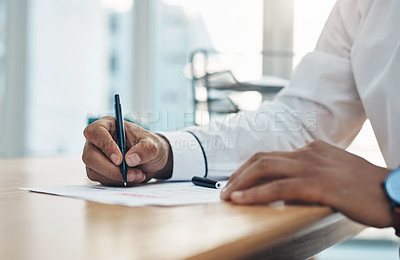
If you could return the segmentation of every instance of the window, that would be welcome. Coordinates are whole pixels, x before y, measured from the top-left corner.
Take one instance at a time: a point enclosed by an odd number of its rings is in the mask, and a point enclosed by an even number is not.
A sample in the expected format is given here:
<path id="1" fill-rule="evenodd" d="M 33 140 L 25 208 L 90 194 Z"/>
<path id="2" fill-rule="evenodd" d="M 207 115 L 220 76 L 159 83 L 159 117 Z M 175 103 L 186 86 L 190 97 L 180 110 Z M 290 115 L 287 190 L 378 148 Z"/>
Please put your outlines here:
<path id="1" fill-rule="evenodd" d="M 59 0 L 55 1 L 33 0 L 30 5 L 28 68 L 29 74 L 28 78 L 27 129 L 26 153 L 30 155 L 62 153 L 80 153 L 84 140 L 82 132 L 88 121 L 88 116 L 97 117 L 113 112 L 112 97 L 115 92 L 120 92 L 124 103 L 124 108 L 129 108 L 128 95 L 130 87 L 130 41 L 131 31 L 130 8 L 119 9 L 118 1 L 116 7 L 108 1 L 78 0 Z"/>
<path id="2" fill-rule="evenodd" d="M 337 0 L 327 0 L 323 1 L 313 0 L 295 0 L 294 3 L 294 66 L 298 64 L 303 56 L 314 49 L 319 36 L 328 17 L 336 1 Z M 367 120 L 360 133 L 349 148 L 349 151 L 355 153 L 380 166 L 385 166 L 385 163 L 381 154 L 375 137 L 370 122 Z"/>
<path id="3" fill-rule="evenodd" d="M 5 40 L 6 36 L 6 9 L 5 2 L 4 0 L 0 0 L 0 111 L 4 110 L 3 109 L 3 103 L 5 88 L 5 62 L 6 44 Z M 0 114 L 0 123 L 1 121 L 1 112 Z"/>
<path id="4" fill-rule="evenodd" d="M 157 118 L 151 126 L 151 130 L 174 130 L 183 128 L 193 122 L 191 85 L 189 79 L 185 75 L 184 69 L 188 63 L 191 52 L 198 48 L 210 49 L 225 53 L 240 53 L 240 57 L 230 64 L 232 69 L 237 77 L 241 80 L 259 78 L 262 74 L 262 58 L 260 54 L 262 50 L 263 32 L 263 1 L 259 0 L 254 1 L 238 0 L 156 0 L 151 7 L 152 39 L 150 44 L 152 57 L 151 62 L 151 108 L 157 114 Z"/>

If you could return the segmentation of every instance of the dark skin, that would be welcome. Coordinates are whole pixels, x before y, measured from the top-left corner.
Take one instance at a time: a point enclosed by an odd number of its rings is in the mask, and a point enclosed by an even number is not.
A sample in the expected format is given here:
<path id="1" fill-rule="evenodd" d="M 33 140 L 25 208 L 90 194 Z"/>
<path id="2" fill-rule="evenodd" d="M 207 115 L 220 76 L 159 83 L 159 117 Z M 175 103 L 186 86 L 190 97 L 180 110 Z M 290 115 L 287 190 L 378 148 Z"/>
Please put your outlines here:
<path id="1" fill-rule="evenodd" d="M 391 225 L 392 219 L 390 208 L 390 203 L 385 194 L 382 185 L 390 170 L 374 165 L 363 159 L 342 149 L 333 146 L 321 141 L 314 141 L 302 148 L 292 152 L 265 152 L 255 154 L 231 176 L 226 187 L 221 191 L 221 198 L 239 204 L 263 204 L 279 200 L 290 201 L 298 201 L 328 205 L 357 221 L 364 224 L 377 227 L 386 227 Z M 139 183 L 148 181 L 152 178 L 166 179 L 171 177 L 173 164 L 171 148 L 167 140 L 163 137 L 145 130 L 134 124 L 125 122 L 126 137 L 128 150 L 125 156 L 126 161 L 129 167 L 128 174 L 128 185 L 132 186 Z M 85 128 L 84 134 L 87 140 L 83 152 L 82 158 L 86 166 L 88 178 L 106 185 L 122 186 L 122 178 L 119 167 L 122 161 L 122 155 L 116 143 L 115 122 L 115 117 L 104 117 Z"/>
<path id="2" fill-rule="evenodd" d="M 128 149 L 125 155 L 125 159 L 128 166 L 127 181 L 127 186 L 132 186 L 139 183 L 148 181 L 152 178 L 166 179 L 171 177 L 172 173 L 172 153 L 168 142 L 165 138 L 147 131 L 136 125 L 125 121 L 124 125 L 126 137 L 126 145 Z M 83 152 L 82 159 L 86 166 L 87 175 L 90 180 L 97 181 L 105 185 L 112 186 L 123 186 L 123 181 L 119 166 L 122 162 L 122 154 L 116 142 L 116 130 L 114 117 L 104 117 L 89 125 L 84 131 L 86 141 Z"/>
<path id="3" fill-rule="evenodd" d="M 392 222 L 391 217 L 390 204 L 381 185 L 391 170 L 376 166 L 355 155 L 321 141 L 314 141 L 303 148 L 290 152 L 271 152 L 257 153 L 237 170 L 230 178 L 227 185 L 221 192 L 221 199 L 230 200 L 238 204 L 248 204 L 269 203 L 277 200 L 294 201 L 300 201 L 310 203 L 317 203 L 331 206 L 349 217 L 361 223 L 377 227 L 388 227 Z"/>

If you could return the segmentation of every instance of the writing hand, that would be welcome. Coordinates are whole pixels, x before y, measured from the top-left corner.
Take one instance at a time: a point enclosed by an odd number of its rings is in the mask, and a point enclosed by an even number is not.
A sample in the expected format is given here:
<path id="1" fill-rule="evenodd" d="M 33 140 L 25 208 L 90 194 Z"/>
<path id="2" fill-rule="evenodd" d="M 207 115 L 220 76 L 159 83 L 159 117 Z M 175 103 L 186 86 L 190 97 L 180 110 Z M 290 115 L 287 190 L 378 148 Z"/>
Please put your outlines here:
<path id="1" fill-rule="evenodd" d="M 221 199 L 230 200 L 239 204 L 249 204 L 266 203 L 279 200 L 292 201 L 299 201 L 329 205 L 351 218 L 364 224 L 379 227 L 390 226 L 391 222 L 390 202 L 385 195 L 382 185 L 390 170 L 376 166 L 355 155 L 321 141 L 315 141 L 301 149 L 291 152 L 265 152 L 256 154 L 239 168 L 231 177 L 221 193 Z"/>
<path id="2" fill-rule="evenodd" d="M 125 159 L 128 166 L 128 172 L 127 177 L 128 185 L 133 185 L 142 182 L 147 181 L 152 178 L 167 178 L 171 177 L 172 171 L 172 154 L 169 143 L 165 138 L 147 131 L 137 125 L 125 121 L 124 124 L 126 139 L 126 146 L 128 150 L 125 155 Z M 116 142 L 116 129 L 114 117 L 103 117 L 86 127 L 84 131 L 86 142 L 83 150 L 82 159 L 86 166 L 87 177 L 93 181 L 97 181 L 105 185 L 118 186 L 122 186 L 122 177 L 119 166 L 122 162 L 122 154 Z"/>

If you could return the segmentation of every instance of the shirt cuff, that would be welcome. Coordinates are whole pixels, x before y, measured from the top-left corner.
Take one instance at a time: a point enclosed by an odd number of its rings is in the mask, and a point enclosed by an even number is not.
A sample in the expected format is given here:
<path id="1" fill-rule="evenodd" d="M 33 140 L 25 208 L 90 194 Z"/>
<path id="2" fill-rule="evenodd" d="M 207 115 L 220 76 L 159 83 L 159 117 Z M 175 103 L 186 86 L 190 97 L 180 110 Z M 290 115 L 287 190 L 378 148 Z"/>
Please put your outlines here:
<path id="1" fill-rule="evenodd" d="M 171 147 L 173 156 L 173 169 L 172 176 L 170 180 L 190 180 L 194 176 L 204 176 L 206 171 L 204 157 L 200 145 L 193 135 L 187 132 L 158 132 L 167 139 Z"/>

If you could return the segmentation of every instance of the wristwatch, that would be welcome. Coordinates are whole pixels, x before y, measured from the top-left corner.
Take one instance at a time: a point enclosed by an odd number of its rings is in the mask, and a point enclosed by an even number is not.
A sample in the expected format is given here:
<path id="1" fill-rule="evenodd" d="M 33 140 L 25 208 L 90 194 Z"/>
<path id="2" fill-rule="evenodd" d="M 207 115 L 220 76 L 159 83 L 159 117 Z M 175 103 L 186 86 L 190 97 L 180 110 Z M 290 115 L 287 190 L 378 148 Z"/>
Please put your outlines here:
<path id="1" fill-rule="evenodd" d="M 387 196 L 390 199 L 392 208 L 393 219 L 392 226 L 395 228 L 397 237 L 400 237 L 400 167 L 399 167 L 390 172 L 385 181 L 383 185 Z"/>

